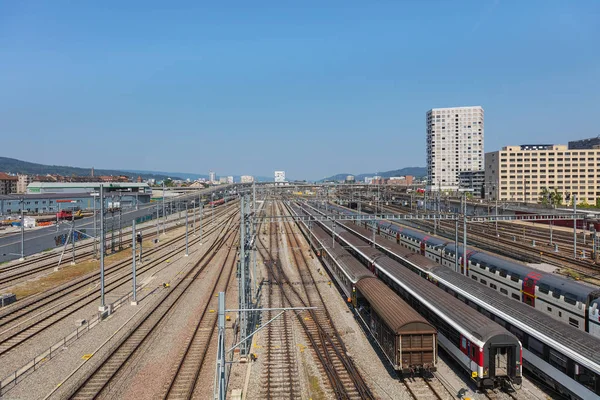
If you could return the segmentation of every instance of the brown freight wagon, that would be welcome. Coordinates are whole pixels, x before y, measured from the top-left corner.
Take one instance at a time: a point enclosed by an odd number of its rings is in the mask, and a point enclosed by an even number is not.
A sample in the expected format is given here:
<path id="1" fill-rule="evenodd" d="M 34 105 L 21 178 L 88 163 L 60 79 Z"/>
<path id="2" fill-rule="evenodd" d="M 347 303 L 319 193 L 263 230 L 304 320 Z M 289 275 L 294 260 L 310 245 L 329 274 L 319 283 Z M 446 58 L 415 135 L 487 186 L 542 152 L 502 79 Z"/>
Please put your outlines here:
<path id="1" fill-rule="evenodd" d="M 406 303 L 384 283 L 375 277 L 366 277 L 356 282 L 358 314 L 393 367 L 404 374 L 410 373 L 411 368 L 414 372 L 424 370 L 435 371 L 437 362 L 437 331 L 432 325 Z"/>

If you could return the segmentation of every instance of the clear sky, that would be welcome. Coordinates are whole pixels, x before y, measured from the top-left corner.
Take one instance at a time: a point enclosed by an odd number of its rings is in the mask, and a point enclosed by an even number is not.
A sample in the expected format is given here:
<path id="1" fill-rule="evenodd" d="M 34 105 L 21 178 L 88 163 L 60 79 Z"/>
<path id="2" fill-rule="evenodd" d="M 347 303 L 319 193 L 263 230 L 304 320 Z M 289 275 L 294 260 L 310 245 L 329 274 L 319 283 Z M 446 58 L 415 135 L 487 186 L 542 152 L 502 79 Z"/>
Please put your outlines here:
<path id="1" fill-rule="evenodd" d="M 291 178 L 318 179 L 338 172 L 359 173 L 425 165 L 425 111 L 434 107 L 481 105 L 485 110 L 485 151 L 494 151 L 505 145 L 536 142 L 553 143 L 600 135 L 600 129 L 594 119 L 600 110 L 600 0 L 587 1 L 399 1 L 195 1 L 39 1 L 0 1 L 0 155 L 29 161 L 73 166 L 208 173 L 211 168 L 220 175 L 245 174 L 272 176 L 273 170 L 284 169 Z"/>

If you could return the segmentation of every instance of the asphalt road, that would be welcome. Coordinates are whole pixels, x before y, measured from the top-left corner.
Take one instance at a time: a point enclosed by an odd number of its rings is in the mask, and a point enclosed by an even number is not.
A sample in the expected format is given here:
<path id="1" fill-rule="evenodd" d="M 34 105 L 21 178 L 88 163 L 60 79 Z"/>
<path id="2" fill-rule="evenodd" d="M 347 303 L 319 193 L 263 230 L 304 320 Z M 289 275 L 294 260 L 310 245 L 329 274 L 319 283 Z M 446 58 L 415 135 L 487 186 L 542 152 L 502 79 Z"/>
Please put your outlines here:
<path id="1" fill-rule="evenodd" d="M 29 231 L 25 228 L 24 241 L 24 253 L 25 257 L 50 249 L 57 247 L 62 246 L 71 229 L 71 222 L 60 222 L 58 226 L 54 225 Z M 21 250 L 21 233 L 16 233 L 3 236 L 0 239 L 0 262 L 8 261 L 20 258 Z M 121 216 L 121 224 L 123 228 L 131 226 L 134 219 L 148 215 L 152 215 L 152 218 L 156 218 L 156 204 L 139 206 L 139 210 L 123 210 Z M 94 236 L 94 229 L 93 217 L 87 217 L 75 221 L 75 229 L 81 231 L 85 231 L 86 234 Z M 105 231 L 109 231 L 113 226 L 116 231 L 118 228 L 118 217 L 116 212 L 113 217 L 110 213 L 106 213 L 105 222 Z M 97 228 L 99 231 L 100 225 L 99 216 L 98 215 Z M 162 208 L 159 207 L 160 216 L 162 217 Z M 108 232 L 105 236 L 109 237 Z"/>

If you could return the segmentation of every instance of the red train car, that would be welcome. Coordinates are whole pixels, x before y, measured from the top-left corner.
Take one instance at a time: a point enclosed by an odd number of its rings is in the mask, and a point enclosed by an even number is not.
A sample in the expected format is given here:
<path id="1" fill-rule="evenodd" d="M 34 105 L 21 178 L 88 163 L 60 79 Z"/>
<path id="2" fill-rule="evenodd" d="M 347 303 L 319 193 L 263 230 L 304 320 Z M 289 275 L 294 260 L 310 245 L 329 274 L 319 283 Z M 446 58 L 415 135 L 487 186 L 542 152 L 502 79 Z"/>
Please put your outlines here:
<path id="1" fill-rule="evenodd" d="M 600 222 L 599 217 L 594 214 L 592 214 L 583 219 L 577 220 L 577 229 L 586 229 L 591 230 L 592 225 L 596 231 L 600 231 Z M 566 220 L 562 219 L 560 220 L 550 220 L 528 221 L 529 222 L 544 224 L 548 224 L 552 223 L 552 225 L 557 226 L 573 228 L 573 219 L 568 219 Z M 515 211 L 515 215 L 534 215 L 539 213 L 526 212 L 522 211 Z"/>

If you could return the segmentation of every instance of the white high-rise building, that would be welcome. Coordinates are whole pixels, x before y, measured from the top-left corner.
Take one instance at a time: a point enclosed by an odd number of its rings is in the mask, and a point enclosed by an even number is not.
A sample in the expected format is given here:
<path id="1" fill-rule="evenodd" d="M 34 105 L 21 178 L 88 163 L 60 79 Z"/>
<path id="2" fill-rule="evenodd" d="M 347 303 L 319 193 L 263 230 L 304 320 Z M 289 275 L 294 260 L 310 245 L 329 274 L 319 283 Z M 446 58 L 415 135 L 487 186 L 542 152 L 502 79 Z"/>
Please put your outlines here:
<path id="1" fill-rule="evenodd" d="M 214 171 L 209 171 L 209 181 L 212 182 L 216 182 L 216 175 Z"/>
<path id="2" fill-rule="evenodd" d="M 427 187 L 431 190 L 457 190 L 459 186 L 459 174 L 463 171 L 480 171 L 484 169 L 483 159 L 484 141 L 484 110 L 480 105 L 471 107 L 435 108 L 426 112 L 427 137 Z"/>
<path id="3" fill-rule="evenodd" d="M 275 171 L 274 174 L 274 179 L 276 183 L 282 183 L 286 181 L 285 175 L 285 171 Z"/>

